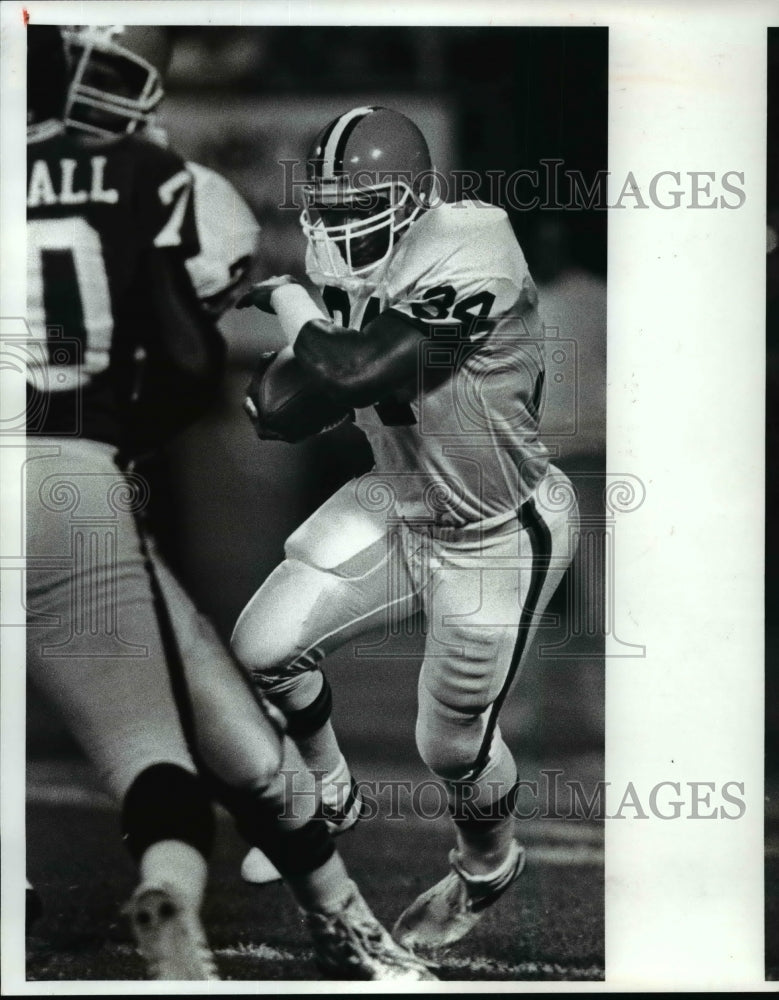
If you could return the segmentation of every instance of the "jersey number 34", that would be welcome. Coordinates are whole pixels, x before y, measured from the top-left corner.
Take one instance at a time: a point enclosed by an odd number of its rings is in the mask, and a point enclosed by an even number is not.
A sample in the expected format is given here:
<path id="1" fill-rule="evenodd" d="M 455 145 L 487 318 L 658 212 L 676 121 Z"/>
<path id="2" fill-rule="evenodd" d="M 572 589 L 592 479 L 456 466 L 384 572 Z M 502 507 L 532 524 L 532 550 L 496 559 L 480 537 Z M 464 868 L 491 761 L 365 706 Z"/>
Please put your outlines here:
<path id="1" fill-rule="evenodd" d="M 490 291 L 483 291 L 466 298 L 455 305 L 456 293 L 452 285 L 441 285 L 427 290 L 420 301 L 412 304 L 411 311 L 415 318 L 428 321 L 439 321 L 448 320 L 460 326 L 466 338 L 470 339 L 490 328 L 489 314 L 496 298 Z M 389 426 L 411 425 L 416 424 L 416 417 L 409 403 L 390 397 L 375 405 L 375 410 L 384 425 Z M 349 326 L 351 315 L 351 306 L 348 294 L 345 290 L 332 286 L 326 286 L 323 290 L 323 300 L 332 318 L 339 314 L 338 322 L 344 326 Z M 380 309 L 380 299 L 371 296 L 366 305 L 360 326 L 361 331 L 378 316 Z"/>

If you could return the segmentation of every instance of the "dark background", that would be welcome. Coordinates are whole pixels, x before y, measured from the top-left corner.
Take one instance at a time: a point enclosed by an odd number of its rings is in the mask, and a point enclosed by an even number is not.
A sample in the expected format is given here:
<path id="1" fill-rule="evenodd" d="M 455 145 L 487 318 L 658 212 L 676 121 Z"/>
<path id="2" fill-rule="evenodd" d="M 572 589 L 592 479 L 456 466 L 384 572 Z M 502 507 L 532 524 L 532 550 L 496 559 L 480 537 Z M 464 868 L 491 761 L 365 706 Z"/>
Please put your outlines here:
<path id="1" fill-rule="evenodd" d="M 779 832 L 779 670 L 779 620 L 776 615 L 779 604 L 779 485 L 779 325 L 779 248 L 767 254 L 766 307 L 766 574 L 765 608 L 766 630 L 766 713 L 765 717 L 766 777 L 766 844 L 775 843 Z M 771 233 L 779 237 L 779 28 L 768 29 L 767 193 L 769 238 L 768 249 L 772 246 Z M 766 866 L 766 967 L 772 978 L 779 976 L 779 868 L 769 851 Z"/>
<path id="2" fill-rule="evenodd" d="M 776 516 L 779 509 L 779 478 L 777 466 L 779 459 L 779 248 L 767 255 L 767 297 L 766 320 L 767 371 L 766 512 L 766 606 L 767 638 L 766 661 L 767 689 L 766 708 L 767 712 L 766 745 L 768 766 L 772 770 L 779 770 L 779 681 L 775 664 L 779 655 L 779 622 L 775 613 L 779 597 L 779 523 Z M 768 62 L 768 124 L 767 205 L 769 226 L 779 235 L 779 29 L 769 29 Z"/>
<path id="3" fill-rule="evenodd" d="M 344 111 L 374 91 L 444 100 L 453 108 L 457 138 L 456 167 L 467 170 L 512 172 L 520 168 L 537 169 L 541 160 L 559 158 L 589 179 L 607 166 L 607 103 L 608 29 L 502 28 L 319 27 L 225 28 L 195 28 L 175 29 L 174 51 L 167 87 L 169 96 L 185 94 L 206 100 L 216 94 L 308 97 L 317 93 L 342 94 Z M 565 221 L 572 238 L 575 261 L 606 278 L 606 212 L 568 212 Z M 535 248 L 531 236 L 539 212 L 508 211 L 533 269 Z M 238 153 L 233 147 L 224 154 L 228 172 L 230 156 Z"/>
<path id="4" fill-rule="evenodd" d="M 456 166 L 463 170 L 512 172 L 520 168 L 537 169 L 542 160 L 558 158 L 590 179 L 606 167 L 607 141 L 608 31 L 604 28 L 297 28 L 176 28 L 174 56 L 167 84 L 170 96 L 185 94 L 207 100 L 216 94 L 308 97 L 317 93 L 342 94 L 344 111 L 374 92 L 442 99 L 453 108 L 457 140 Z M 574 261 L 606 278 L 606 212 L 568 212 L 564 221 L 571 238 Z M 514 211 L 506 205 L 532 269 L 537 255 L 532 235 L 538 220 L 538 211 Z M 223 168 L 240 152 L 233 147 L 225 151 Z"/>

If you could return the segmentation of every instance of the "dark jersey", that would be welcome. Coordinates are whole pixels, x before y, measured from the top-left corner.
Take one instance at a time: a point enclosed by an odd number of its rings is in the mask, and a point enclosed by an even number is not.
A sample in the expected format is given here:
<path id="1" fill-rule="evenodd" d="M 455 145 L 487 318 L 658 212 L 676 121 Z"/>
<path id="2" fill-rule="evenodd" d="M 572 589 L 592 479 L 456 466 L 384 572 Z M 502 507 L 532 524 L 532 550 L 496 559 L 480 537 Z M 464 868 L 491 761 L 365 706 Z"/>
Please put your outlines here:
<path id="1" fill-rule="evenodd" d="M 192 200 L 192 176 L 178 155 L 132 135 L 100 140 L 65 134 L 59 122 L 46 122 L 28 131 L 27 193 L 28 319 L 32 338 L 28 374 L 28 434 L 76 435 L 125 447 L 135 438 L 164 433 L 163 409 L 174 410 L 178 393 L 183 411 L 192 407 L 196 385 L 187 379 L 204 376 L 204 364 L 215 358 L 213 339 L 217 333 L 203 319 L 183 262 L 199 251 Z"/>

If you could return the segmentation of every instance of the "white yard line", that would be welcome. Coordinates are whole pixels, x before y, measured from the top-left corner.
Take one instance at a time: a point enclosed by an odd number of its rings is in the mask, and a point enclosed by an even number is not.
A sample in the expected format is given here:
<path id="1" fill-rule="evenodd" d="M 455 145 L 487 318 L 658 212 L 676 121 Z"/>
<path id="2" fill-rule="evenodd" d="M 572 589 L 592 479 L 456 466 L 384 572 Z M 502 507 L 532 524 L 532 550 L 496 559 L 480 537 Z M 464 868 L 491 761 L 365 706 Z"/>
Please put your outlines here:
<path id="1" fill-rule="evenodd" d="M 582 968 L 549 963 L 528 961 L 520 963 L 513 963 L 486 958 L 474 957 L 447 957 L 437 966 L 448 971 L 460 971 L 469 975 L 492 974 L 515 978 L 542 975 L 555 975 L 570 979 L 596 979 L 602 977 L 603 969 L 597 966 Z M 313 954 L 304 950 L 299 952 L 287 951 L 263 944 L 255 945 L 243 945 L 217 949 L 215 953 L 217 957 L 230 958 L 248 958 L 263 961 L 313 961 Z"/>

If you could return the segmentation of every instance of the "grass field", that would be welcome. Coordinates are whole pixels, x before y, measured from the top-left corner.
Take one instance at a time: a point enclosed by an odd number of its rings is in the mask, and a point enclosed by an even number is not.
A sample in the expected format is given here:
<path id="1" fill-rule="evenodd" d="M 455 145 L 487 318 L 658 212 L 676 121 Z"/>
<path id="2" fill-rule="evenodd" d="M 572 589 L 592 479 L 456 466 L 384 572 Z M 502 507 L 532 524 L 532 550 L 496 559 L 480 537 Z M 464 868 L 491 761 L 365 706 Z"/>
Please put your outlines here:
<path id="1" fill-rule="evenodd" d="M 28 788 L 28 870 L 42 898 L 45 911 L 28 936 L 27 975 L 29 980 L 130 980 L 143 978 L 144 971 L 119 908 L 134 886 L 134 871 L 119 842 L 116 813 L 77 768 L 41 764 L 31 767 Z M 486 916 L 470 937 L 453 948 L 437 972 L 445 980 L 597 980 L 603 977 L 603 829 L 597 822 L 536 820 L 526 822 L 521 833 L 528 852 L 527 868 L 516 884 Z M 244 848 L 226 817 L 222 817 L 203 918 L 224 980 L 305 980 L 318 978 L 307 938 L 291 896 L 282 885 L 252 886 L 241 882 L 238 872 Z M 393 820 L 391 802 L 378 798 L 379 814 L 338 842 L 350 870 L 380 919 L 389 925 L 418 892 L 443 875 L 451 836 L 447 819 L 422 819 L 407 815 Z M 373 777 L 371 769 L 361 769 L 363 779 Z"/>
<path id="2" fill-rule="evenodd" d="M 27 978 L 34 981 L 137 980 L 145 973 L 119 909 L 134 887 L 134 869 L 119 840 L 117 813 L 95 785 L 88 768 L 56 732 L 57 722 L 36 706 L 28 764 L 27 870 L 43 901 L 44 912 L 27 940 Z M 332 657 L 329 672 L 335 695 L 334 722 L 356 776 L 363 782 L 396 781 L 397 798 L 384 791 L 373 796 L 374 815 L 338 842 L 348 867 L 378 917 L 389 926 L 416 895 L 446 873 L 446 858 L 453 841 L 449 821 L 412 745 L 420 637 L 402 636 L 391 659 L 367 661 L 342 651 Z M 521 821 L 520 835 L 529 855 L 524 874 L 467 939 L 452 949 L 436 974 L 450 981 L 529 980 L 594 981 L 604 976 L 604 914 L 603 825 L 575 814 L 571 820 L 545 819 Z M 602 735 L 602 669 L 596 660 L 544 661 L 534 655 L 501 712 L 501 726 L 516 754 L 523 781 L 549 782 L 542 772 L 560 771 L 563 787 L 556 811 L 565 816 L 570 811 L 564 781 L 578 780 L 589 794 L 603 774 Z M 224 980 L 316 980 L 317 973 L 302 921 L 283 885 L 256 887 L 241 882 L 238 872 L 245 848 L 223 815 L 203 918 Z M 530 812 L 537 801 L 528 796 L 519 799 L 522 812 Z M 425 786 L 426 792 L 416 801 L 411 790 Z M 587 689 L 586 700 L 570 696 Z"/>

